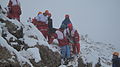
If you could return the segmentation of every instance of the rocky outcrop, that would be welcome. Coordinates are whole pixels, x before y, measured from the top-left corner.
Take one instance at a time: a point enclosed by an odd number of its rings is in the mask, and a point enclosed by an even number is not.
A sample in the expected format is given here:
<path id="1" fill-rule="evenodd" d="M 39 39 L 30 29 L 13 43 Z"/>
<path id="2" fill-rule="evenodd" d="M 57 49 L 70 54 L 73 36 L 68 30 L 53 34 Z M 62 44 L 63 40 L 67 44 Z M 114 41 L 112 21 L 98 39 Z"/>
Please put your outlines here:
<path id="1" fill-rule="evenodd" d="M 10 21 L 2 19 L 3 18 L 0 18 L 0 22 L 5 24 L 5 26 L 1 28 L 2 30 L 2 36 L 6 41 L 9 45 L 19 52 L 19 51 L 23 50 L 27 50 L 28 48 L 32 48 L 27 45 L 29 44 L 25 44 L 24 41 L 20 40 L 21 37 L 22 39 L 24 35 L 23 34 L 23 29 L 22 25 L 19 29 L 19 26 L 16 25 Z M 35 46 L 32 47 L 37 47 L 39 50 L 39 54 L 40 52 L 41 58 L 42 60 L 40 62 L 36 63 L 35 60 L 36 59 L 29 59 L 33 66 L 36 67 L 45 67 L 43 66 L 52 67 L 57 67 L 59 66 L 61 62 L 61 58 L 59 53 L 57 52 L 53 52 L 50 48 L 49 50 L 48 46 L 45 46 L 43 45 L 38 44 Z M 17 61 L 17 57 L 16 55 L 12 55 L 7 49 L 2 47 L 1 45 L 0 47 L 0 67 L 20 67 L 20 64 L 18 60 Z M 23 64 L 22 67 L 30 67 L 30 65 L 28 64 Z M 7 32 L 10 32 L 8 33 L 14 37 L 6 38 L 8 36 Z M 37 38 L 33 36 L 29 37 L 31 38 L 31 37 L 37 40 Z M 8 29 L 5 31 L 4 28 Z M 12 44 L 13 43 L 15 44 Z M 13 57 L 15 58 L 12 58 Z"/>
<path id="2" fill-rule="evenodd" d="M 78 67 L 92 67 L 92 63 L 87 63 L 85 64 L 82 59 L 81 57 L 79 58 L 78 59 Z"/>
<path id="3" fill-rule="evenodd" d="M 54 52 L 51 50 L 46 46 L 40 45 L 41 46 L 37 46 L 40 50 L 41 57 L 42 59 L 41 63 L 43 66 L 52 67 L 58 67 L 61 63 L 61 57 L 59 53 L 58 52 Z M 42 67 L 42 66 L 41 65 L 41 67 Z"/>
<path id="4" fill-rule="evenodd" d="M 2 47 L 1 45 L 0 47 L 0 67 L 20 67 L 18 60 L 17 62 L 17 57 L 11 54 L 7 49 Z"/>

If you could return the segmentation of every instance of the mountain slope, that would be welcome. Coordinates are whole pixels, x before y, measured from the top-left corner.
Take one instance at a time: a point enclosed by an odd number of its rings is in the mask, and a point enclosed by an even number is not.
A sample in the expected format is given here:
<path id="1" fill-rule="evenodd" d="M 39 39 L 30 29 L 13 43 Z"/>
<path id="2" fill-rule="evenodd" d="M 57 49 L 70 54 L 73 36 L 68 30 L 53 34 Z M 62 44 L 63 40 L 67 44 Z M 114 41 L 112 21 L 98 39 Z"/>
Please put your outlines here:
<path id="1" fill-rule="evenodd" d="M 39 30 L 31 23 L 24 23 L 18 22 L 18 21 L 14 19 L 12 20 L 13 19 L 8 19 L 6 16 L 6 12 L 4 11 L 0 8 L 0 44 L 1 50 L 5 50 L 6 51 L 1 51 L 0 54 L 0 66 L 5 67 L 16 67 L 17 64 L 17 67 L 21 66 L 22 67 L 37 67 L 42 66 L 40 67 L 46 66 L 51 67 L 51 66 L 55 67 L 59 65 L 60 65 L 60 55 L 58 50 L 51 45 L 51 46 L 49 45 Z M 4 12 L 5 14 L 2 13 Z M 8 55 L 8 59 L 7 57 Z M 15 63 L 16 62 L 18 63 Z"/>
<path id="2" fill-rule="evenodd" d="M 110 67 L 112 63 L 111 61 L 112 57 L 112 53 L 117 50 L 116 49 L 112 44 L 106 44 L 99 42 L 95 42 L 88 38 L 88 36 L 84 35 L 86 36 L 80 36 L 82 37 L 81 40 L 81 55 L 85 63 L 90 62 L 94 65 L 97 63 L 99 58 L 100 58 L 100 62 L 103 67 Z"/>
<path id="3" fill-rule="evenodd" d="M 83 36 L 82 34 L 81 37 L 81 42 L 80 40 L 81 46 L 81 52 L 78 58 L 76 56 L 74 60 L 69 62 L 68 65 L 61 65 L 61 60 L 59 48 L 58 46 L 54 46 L 54 43 L 53 45 L 49 45 L 46 40 L 41 33 L 32 23 L 22 22 L 18 22 L 18 21 L 13 19 L 13 20 L 7 18 L 5 13 L 1 8 L 0 11 L 0 48 L 2 48 L 1 54 L 0 52 L 0 63 L 4 64 L 3 65 L 10 62 L 12 63 L 13 61 L 14 65 L 12 66 L 16 66 L 17 65 L 23 67 L 27 66 L 33 67 L 37 67 L 42 66 L 40 67 L 46 66 L 51 67 L 65 67 L 69 66 L 76 67 L 82 67 L 83 64 L 83 66 L 93 67 L 96 65 L 100 57 L 100 62 L 102 66 L 103 67 L 111 67 L 111 64 L 112 52 L 119 50 L 117 49 L 111 44 L 106 44 L 99 42 L 94 42 L 93 40 L 89 39 L 87 35 Z M 4 53 L 8 53 L 9 55 L 7 59 L 5 56 L 3 60 L 1 55 L 7 55 L 8 54 L 2 54 L 2 52 Z M 3 50 L 7 50 L 4 52 Z M 7 66 L 9 67 L 11 64 Z M 4 61 L 6 62 L 3 62 Z M 15 63 L 16 62 L 18 63 Z"/>

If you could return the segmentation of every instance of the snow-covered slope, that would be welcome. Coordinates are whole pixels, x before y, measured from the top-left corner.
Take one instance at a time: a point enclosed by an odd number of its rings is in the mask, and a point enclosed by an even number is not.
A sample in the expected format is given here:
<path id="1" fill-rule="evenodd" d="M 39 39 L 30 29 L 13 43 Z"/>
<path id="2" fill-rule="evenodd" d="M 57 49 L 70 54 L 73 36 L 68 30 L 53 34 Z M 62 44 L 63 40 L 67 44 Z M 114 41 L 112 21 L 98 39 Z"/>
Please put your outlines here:
<path id="1" fill-rule="evenodd" d="M 85 63 L 92 63 L 93 65 L 93 67 L 94 67 L 94 66 L 98 61 L 100 57 L 100 62 L 102 66 L 103 67 L 111 67 L 112 62 L 111 61 L 112 57 L 112 53 L 115 51 L 117 51 L 117 48 L 113 47 L 115 46 L 111 44 L 106 44 L 99 42 L 95 42 L 92 40 L 87 37 L 89 36 L 84 35 L 86 36 L 82 36 L 81 40 L 82 38 L 81 43 L 81 56 L 83 59 Z"/>
<path id="2" fill-rule="evenodd" d="M 11 20 L 13 19 L 8 19 L 5 14 L 1 13 L 4 12 L 5 12 L 7 11 L 3 11 L 1 8 L 0 10 L 0 46 L 7 49 L 10 53 L 12 53 L 11 55 L 15 57 L 16 55 L 17 57 L 17 59 L 21 67 L 24 67 L 22 66 L 26 64 L 26 63 L 30 65 L 30 67 L 33 67 L 33 65 L 30 60 L 30 59 L 34 59 L 36 63 L 40 62 L 41 60 L 41 56 L 39 50 L 40 52 L 40 48 L 37 47 L 37 45 L 42 45 L 46 46 L 54 52 L 58 52 L 58 50 L 51 45 L 48 44 L 46 40 L 41 33 L 32 23 L 28 23 L 24 22 L 25 23 L 19 22 L 15 19 Z M 24 34 L 22 36 L 22 38 L 20 38 L 16 37 L 14 33 L 15 33 L 19 30 L 21 30 L 23 31 L 18 33 L 19 36 L 19 33 L 20 33 Z M 16 41 L 20 41 L 21 43 L 20 43 Z M 17 48 L 13 47 L 16 46 L 17 46 Z M 21 44 L 22 42 L 25 44 Z M 19 50 L 16 49 L 19 48 Z M 2 60 L 0 61 L 1 63 L 2 61 Z M 13 27 L 13 31 L 12 29 Z M 14 26 L 11 26 L 12 25 Z"/>
<path id="3" fill-rule="evenodd" d="M 24 22 L 19 22 L 16 20 L 11 20 L 7 18 L 4 14 L 0 13 L 0 18 L 4 19 L 5 20 L 12 21 L 10 22 L 14 24 L 19 27 L 17 29 L 19 30 L 22 26 L 23 30 L 23 38 L 18 39 L 21 41 L 25 41 L 23 42 L 30 48 L 24 49 L 22 47 L 20 51 L 18 51 L 11 46 L 14 45 L 19 45 L 19 44 L 14 42 L 9 44 L 7 41 L 7 40 L 9 41 L 12 37 L 14 41 L 17 40 L 17 37 L 16 37 L 10 33 L 6 27 L 5 28 L 5 23 L 2 23 L 2 21 L 0 21 L 0 46 L 7 48 L 11 53 L 15 54 L 18 58 L 18 60 L 21 65 L 21 66 L 25 64 L 23 63 L 27 63 L 32 67 L 33 65 L 30 61 L 29 59 L 35 59 L 35 61 L 36 63 L 42 60 L 41 58 L 41 54 L 39 52 L 40 49 L 39 49 L 33 46 L 39 45 L 43 45 L 49 47 L 49 49 L 50 49 L 55 52 L 60 52 L 58 48 L 57 50 L 53 45 L 49 45 L 41 33 L 32 23 Z M 100 58 L 100 62 L 102 66 L 103 67 L 111 67 L 111 64 L 112 52 L 117 51 L 119 52 L 120 50 L 119 48 L 120 46 L 116 47 L 114 45 L 110 44 L 106 44 L 99 42 L 95 42 L 87 37 L 88 36 L 81 36 L 81 42 L 80 40 L 81 46 L 81 51 L 80 56 L 83 60 L 85 64 L 88 63 L 92 63 L 93 65 L 92 67 L 97 63 L 99 58 Z M 69 65 L 73 65 L 75 67 L 77 66 L 79 62 L 77 62 L 77 59 L 73 61 L 76 61 L 74 62 L 69 62 Z M 7 35 L 4 39 L 2 36 L 4 30 L 4 33 L 8 34 Z M 65 65 L 61 65 L 60 67 L 66 67 Z"/>

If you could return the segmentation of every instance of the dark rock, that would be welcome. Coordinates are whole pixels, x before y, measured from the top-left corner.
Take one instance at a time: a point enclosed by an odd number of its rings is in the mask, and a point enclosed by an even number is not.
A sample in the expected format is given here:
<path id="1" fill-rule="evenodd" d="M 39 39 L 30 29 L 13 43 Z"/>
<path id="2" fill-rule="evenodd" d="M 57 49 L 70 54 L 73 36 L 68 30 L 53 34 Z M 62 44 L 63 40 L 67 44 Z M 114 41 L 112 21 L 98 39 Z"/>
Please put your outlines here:
<path id="1" fill-rule="evenodd" d="M 18 51 L 22 50 L 21 49 L 21 45 L 12 45 L 12 47 Z"/>
<path id="2" fill-rule="evenodd" d="M 92 63 L 88 63 L 87 62 L 86 67 L 92 67 Z"/>
<path id="3" fill-rule="evenodd" d="M 3 20 L 4 23 L 6 23 L 5 27 L 7 27 L 8 31 L 17 38 L 23 38 L 23 28 L 22 27 L 18 30 L 17 31 L 18 26 L 17 26 L 13 23 L 9 21 L 5 21 Z"/>
<path id="4" fill-rule="evenodd" d="M 36 46 L 40 49 L 39 51 L 41 56 L 42 62 L 41 60 L 41 64 L 43 64 L 43 66 L 52 67 L 58 67 L 61 63 L 61 57 L 59 53 L 58 52 L 54 52 L 46 46 L 42 45 L 40 45 Z M 42 66 L 41 65 L 41 67 L 42 67 Z"/>
<path id="5" fill-rule="evenodd" d="M 85 67 L 87 65 L 85 64 L 84 63 L 81 57 L 78 59 L 78 67 Z"/>
<path id="6" fill-rule="evenodd" d="M 19 63 L 18 62 L 16 57 L 15 58 L 12 58 L 13 55 L 10 54 L 10 52 L 7 49 L 0 46 L 0 67 L 20 67 Z M 13 61 L 10 60 L 11 58 L 13 59 Z M 13 61 L 15 61 L 13 62 Z"/>

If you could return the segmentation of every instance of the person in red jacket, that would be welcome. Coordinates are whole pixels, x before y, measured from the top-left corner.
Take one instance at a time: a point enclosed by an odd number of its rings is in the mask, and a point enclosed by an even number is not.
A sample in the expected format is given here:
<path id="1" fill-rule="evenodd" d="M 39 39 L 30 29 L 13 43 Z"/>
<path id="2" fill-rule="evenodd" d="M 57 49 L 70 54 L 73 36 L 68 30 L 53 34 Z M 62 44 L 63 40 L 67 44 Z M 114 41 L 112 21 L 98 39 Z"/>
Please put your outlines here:
<path id="1" fill-rule="evenodd" d="M 72 24 L 68 24 L 68 28 L 64 31 L 65 36 L 67 37 L 69 41 L 72 45 L 73 51 L 72 50 L 73 54 L 74 54 L 78 55 L 80 52 L 80 45 L 79 40 L 80 42 L 80 37 L 78 31 L 73 28 Z"/>
<path id="2" fill-rule="evenodd" d="M 48 16 L 49 12 L 47 9 L 44 13 L 40 12 L 38 14 L 33 20 L 32 22 L 38 29 L 43 35 L 47 40 L 48 36 L 48 19 L 47 14 Z"/>
<path id="3" fill-rule="evenodd" d="M 70 47 L 68 39 L 64 36 L 63 31 L 65 30 L 61 29 L 57 29 L 59 30 L 56 30 L 55 34 L 54 32 L 52 39 L 51 37 L 51 41 L 50 39 L 48 43 L 51 44 L 55 38 L 56 40 L 57 38 L 59 45 L 59 46 L 61 49 L 61 55 L 62 59 L 66 60 L 65 61 L 69 59 L 70 59 Z"/>
<path id="4" fill-rule="evenodd" d="M 9 0 L 8 7 L 8 12 L 7 17 L 11 19 L 18 19 L 16 20 L 20 21 L 21 9 L 19 0 Z"/>

